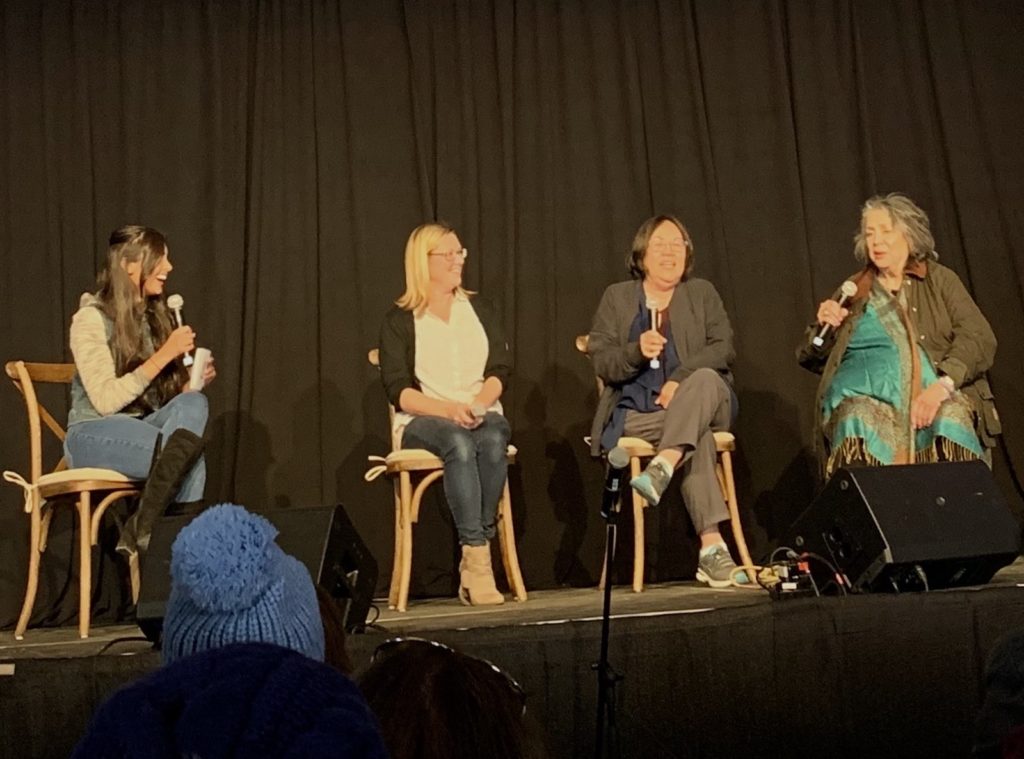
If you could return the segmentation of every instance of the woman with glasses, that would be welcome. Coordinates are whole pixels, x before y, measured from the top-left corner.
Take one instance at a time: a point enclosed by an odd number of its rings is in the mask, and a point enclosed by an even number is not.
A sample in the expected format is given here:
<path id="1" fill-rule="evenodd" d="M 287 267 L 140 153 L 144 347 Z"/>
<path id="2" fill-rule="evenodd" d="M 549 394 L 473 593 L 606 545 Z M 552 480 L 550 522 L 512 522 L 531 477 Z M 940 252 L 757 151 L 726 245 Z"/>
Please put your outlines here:
<path id="1" fill-rule="evenodd" d="M 896 193 L 870 198 L 861 209 L 860 228 L 854 240 L 854 254 L 865 267 L 843 284 L 850 292 L 845 300 L 837 294 L 822 302 L 797 355 L 802 366 L 822 375 L 816 400 L 816 442 L 824 476 L 829 476 L 839 467 L 854 465 L 882 465 L 982 458 L 990 462 L 989 450 L 1002 430 L 985 371 L 992 365 L 997 345 L 992 328 L 956 274 L 938 263 L 928 217 L 910 198 Z"/>
<path id="2" fill-rule="evenodd" d="M 462 288 L 462 274 L 467 252 L 452 228 L 440 223 L 427 223 L 413 230 L 405 248 L 406 290 L 385 316 L 379 341 L 381 377 L 389 400 L 395 409 L 392 433 L 396 447 L 426 449 L 444 460 L 443 488 L 457 528 L 461 551 L 459 599 L 466 605 L 501 604 L 505 600 L 494 584 L 489 541 L 494 537 L 498 503 L 505 487 L 510 426 L 502 413 L 500 398 L 510 378 L 511 358 L 496 310 L 487 301 Z"/>
<path id="3" fill-rule="evenodd" d="M 681 488 L 686 507 L 701 541 L 697 579 L 715 588 L 750 582 L 743 570 L 738 570 L 721 535 L 719 524 L 730 517 L 716 477 L 716 451 L 713 431 L 729 429 L 737 414 L 737 400 L 732 388 L 733 332 L 720 297 L 711 282 L 689 276 L 694 262 L 694 248 L 687 229 L 675 216 L 660 215 L 643 222 L 636 234 L 626 263 L 632 279 L 606 288 L 593 320 L 588 350 L 604 388 L 592 426 L 592 454 L 598 456 L 614 447 L 621 436 L 642 438 L 657 447 L 657 455 L 630 485 L 653 506 L 658 504 L 677 470 L 682 470 Z"/>
<path id="4" fill-rule="evenodd" d="M 415 638 L 396 638 L 382 643 L 374 653 L 371 664 L 359 681 L 360 688 L 379 721 L 382 736 L 392 759 L 540 759 L 546 753 L 534 722 L 527 718 L 526 697 L 522 688 L 513 678 L 491 662 L 464 654 L 437 642 Z"/>

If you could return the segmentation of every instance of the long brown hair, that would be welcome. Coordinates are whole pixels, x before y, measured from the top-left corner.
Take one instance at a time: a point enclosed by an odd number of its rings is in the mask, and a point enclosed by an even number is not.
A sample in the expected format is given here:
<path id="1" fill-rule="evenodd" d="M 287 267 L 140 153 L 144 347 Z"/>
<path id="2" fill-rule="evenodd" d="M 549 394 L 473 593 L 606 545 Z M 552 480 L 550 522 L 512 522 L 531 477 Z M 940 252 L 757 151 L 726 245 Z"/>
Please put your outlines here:
<path id="1" fill-rule="evenodd" d="M 96 296 L 101 309 L 114 324 L 110 341 L 117 377 L 129 373 L 143 363 L 169 336 L 173 327 L 164 296 L 145 296 L 141 286 L 153 273 L 168 250 L 166 237 L 156 229 L 137 225 L 126 225 L 114 230 L 110 235 L 106 266 L 98 275 Z M 153 381 L 140 399 L 141 410 L 157 409 L 179 393 L 189 376 L 179 358 L 169 363 Z M 141 263 L 140 284 L 136 286 L 124 267 L 127 263 Z M 153 345 L 148 349 L 144 341 L 144 323 L 148 323 Z"/>

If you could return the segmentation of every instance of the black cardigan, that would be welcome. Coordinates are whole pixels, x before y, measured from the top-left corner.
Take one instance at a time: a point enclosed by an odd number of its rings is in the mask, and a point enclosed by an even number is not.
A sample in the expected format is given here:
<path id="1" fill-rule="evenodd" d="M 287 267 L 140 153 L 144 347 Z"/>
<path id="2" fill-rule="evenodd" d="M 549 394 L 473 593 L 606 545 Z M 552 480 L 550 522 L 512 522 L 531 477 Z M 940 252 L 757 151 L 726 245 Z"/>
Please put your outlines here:
<path id="1" fill-rule="evenodd" d="M 393 305 L 386 314 L 381 328 L 379 341 L 380 374 L 389 401 L 398 411 L 400 395 L 405 388 L 422 389 L 415 375 L 415 328 L 413 312 Z M 508 387 L 512 364 L 511 355 L 501 327 L 497 309 L 486 299 L 471 295 L 469 301 L 481 323 L 488 339 L 488 355 L 483 378 L 497 377 L 501 382 L 503 389 Z"/>

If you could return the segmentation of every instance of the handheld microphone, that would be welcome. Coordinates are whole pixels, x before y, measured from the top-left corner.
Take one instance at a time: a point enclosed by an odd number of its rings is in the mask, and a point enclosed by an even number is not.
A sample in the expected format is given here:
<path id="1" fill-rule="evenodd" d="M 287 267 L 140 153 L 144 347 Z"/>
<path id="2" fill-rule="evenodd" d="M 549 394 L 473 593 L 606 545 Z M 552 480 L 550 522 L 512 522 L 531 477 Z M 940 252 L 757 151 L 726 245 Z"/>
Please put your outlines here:
<path id="1" fill-rule="evenodd" d="M 839 307 L 842 308 L 857 292 L 857 286 L 853 281 L 847 280 L 842 285 L 840 289 L 840 298 L 838 302 Z M 822 347 L 828 334 L 833 328 L 831 324 L 825 324 L 820 328 L 818 333 L 812 340 L 812 344 L 818 348 Z"/>
<path id="2" fill-rule="evenodd" d="M 607 454 L 608 470 L 605 482 L 602 502 L 601 513 L 605 519 L 609 519 L 611 514 L 617 512 L 617 505 L 630 462 L 629 454 L 624 448 L 616 446 Z"/>
<path id="3" fill-rule="evenodd" d="M 649 311 L 650 316 L 649 325 L 650 329 L 657 331 L 659 326 L 658 321 L 658 303 L 652 299 L 646 299 L 646 306 Z M 649 364 L 652 369 L 660 369 L 660 361 L 658 357 L 655 357 L 650 360 Z"/>
<path id="4" fill-rule="evenodd" d="M 176 328 L 184 326 L 184 320 L 182 314 L 184 299 L 180 294 L 173 294 L 167 297 L 167 306 L 172 312 Z M 189 352 L 185 352 L 182 359 L 184 366 L 188 367 L 193 364 L 193 358 Z"/>
<path id="5" fill-rule="evenodd" d="M 485 416 L 487 412 L 487 408 L 483 404 L 479 403 L 475 403 L 471 405 L 470 411 L 473 417 L 477 419 L 481 419 Z"/>

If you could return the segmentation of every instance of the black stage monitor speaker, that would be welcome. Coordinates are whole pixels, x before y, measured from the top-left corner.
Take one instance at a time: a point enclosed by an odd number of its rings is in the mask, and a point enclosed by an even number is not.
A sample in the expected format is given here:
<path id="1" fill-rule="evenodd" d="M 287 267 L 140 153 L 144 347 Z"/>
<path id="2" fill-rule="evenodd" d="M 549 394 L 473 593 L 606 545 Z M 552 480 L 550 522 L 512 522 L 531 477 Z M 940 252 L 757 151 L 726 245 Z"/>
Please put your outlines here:
<path id="1" fill-rule="evenodd" d="M 841 469 L 789 531 L 783 544 L 802 552 L 820 553 L 848 578 L 851 588 L 862 591 L 900 591 L 986 584 L 996 571 L 1014 561 L 1020 552 L 1020 526 L 1003 499 L 986 464 L 979 461 Z M 815 576 L 828 580 L 832 573 L 819 574 L 821 567 L 812 561 Z"/>
<path id="2" fill-rule="evenodd" d="M 364 628 L 378 577 L 377 564 L 350 521 L 342 504 L 334 506 L 276 509 L 260 513 L 277 527 L 279 532 L 276 541 L 282 550 L 300 560 L 307 568 L 315 583 L 342 604 L 345 630 L 349 632 L 359 632 Z M 172 516 L 159 519 L 153 531 L 149 548 L 143 560 L 139 601 L 137 607 L 137 622 L 148 639 L 159 642 L 166 604 L 170 591 L 170 567 L 171 547 L 180 530 L 195 516 Z"/>

